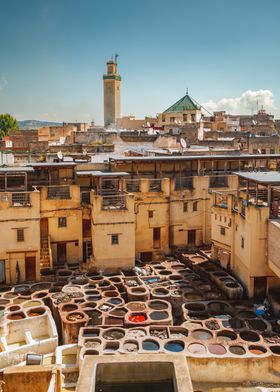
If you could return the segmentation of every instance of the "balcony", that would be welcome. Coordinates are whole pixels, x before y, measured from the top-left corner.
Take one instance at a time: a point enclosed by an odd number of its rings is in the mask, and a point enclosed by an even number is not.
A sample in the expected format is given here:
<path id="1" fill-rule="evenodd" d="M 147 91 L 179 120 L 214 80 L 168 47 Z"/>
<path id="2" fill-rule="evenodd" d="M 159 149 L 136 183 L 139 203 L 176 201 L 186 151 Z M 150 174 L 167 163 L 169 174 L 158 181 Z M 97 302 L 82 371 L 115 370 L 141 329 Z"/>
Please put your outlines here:
<path id="1" fill-rule="evenodd" d="M 140 192 L 140 180 L 138 179 L 130 179 L 125 181 L 126 187 L 126 191 L 132 193 L 136 192 Z"/>
<path id="2" fill-rule="evenodd" d="M 10 206 L 13 207 L 29 207 L 31 206 L 30 197 L 30 193 L 28 192 L 13 192 L 12 194 L 11 192 Z"/>
<path id="3" fill-rule="evenodd" d="M 66 185 L 67 186 L 49 186 L 48 189 L 47 198 L 52 200 L 63 199 L 71 199 L 70 194 L 70 187 Z"/>
<path id="4" fill-rule="evenodd" d="M 191 177 L 176 177 L 175 180 L 175 190 L 193 189 L 193 178 Z"/>
<path id="5" fill-rule="evenodd" d="M 103 195 L 102 198 L 102 210 L 125 210 L 126 208 L 126 195 L 124 194 L 115 194 L 111 195 Z"/>
<path id="6" fill-rule="evenodd" d="M 152 179 L 154 180 L 150 180 L 149 185 L 149 192 L 161 192 L 161 179 Z"/>
<path id="7" fill-rule="evenodd" d="M 210 182 L 209 187 L 212 188 L 219 188 L 228 187 L 228 176 L 225 176 L 218 175 L 214 176 L 211 176 L 210 178 Z"/>

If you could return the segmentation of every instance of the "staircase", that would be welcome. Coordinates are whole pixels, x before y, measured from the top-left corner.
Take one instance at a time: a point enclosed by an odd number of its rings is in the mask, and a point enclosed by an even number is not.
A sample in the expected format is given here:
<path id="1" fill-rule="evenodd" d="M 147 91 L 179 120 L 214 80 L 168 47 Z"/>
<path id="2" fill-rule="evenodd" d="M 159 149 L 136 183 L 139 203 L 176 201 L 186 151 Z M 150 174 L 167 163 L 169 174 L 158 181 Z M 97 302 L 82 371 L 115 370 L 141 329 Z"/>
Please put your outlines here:
<path id="1" fill-rule="evenodd" d="M 51 258 L 49 244 L 49 237 L 47 236 L 41 236 L 40 253 L 40 268 L 50 268 L 51 266 Z"/>

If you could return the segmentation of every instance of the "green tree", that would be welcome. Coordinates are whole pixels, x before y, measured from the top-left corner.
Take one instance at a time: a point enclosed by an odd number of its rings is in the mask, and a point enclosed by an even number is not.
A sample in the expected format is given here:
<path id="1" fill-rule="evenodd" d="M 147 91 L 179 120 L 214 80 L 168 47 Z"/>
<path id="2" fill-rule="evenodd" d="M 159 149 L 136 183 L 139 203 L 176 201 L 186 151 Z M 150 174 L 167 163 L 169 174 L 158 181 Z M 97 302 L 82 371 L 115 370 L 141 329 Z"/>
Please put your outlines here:
<path id="1" fill-rule="evenodd" d="M 7 113 L 5 114 L 1 114 L 0 117 L 0 137 L 3 137 L 8 136 L 10 131 L 19 129 L 19 127 L 17 121 L 14 117 Z"/>

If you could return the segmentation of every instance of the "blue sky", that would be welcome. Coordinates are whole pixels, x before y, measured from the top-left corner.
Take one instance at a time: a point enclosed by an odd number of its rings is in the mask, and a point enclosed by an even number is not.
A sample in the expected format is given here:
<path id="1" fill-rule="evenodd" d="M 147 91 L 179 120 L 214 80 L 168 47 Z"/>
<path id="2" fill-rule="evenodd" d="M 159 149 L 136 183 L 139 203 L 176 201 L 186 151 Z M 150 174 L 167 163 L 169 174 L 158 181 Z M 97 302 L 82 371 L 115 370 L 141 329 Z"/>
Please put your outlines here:
<path id="1" fill-rule="evenodd" d="M 0 51 L 0 112 L 9 112 L 21 119 L 34 119 L 66 121 L 89 121 L 94 118 L 97 123 L 103 122 L 103 96 L 102 75 L 105 71 L 106 60 L 115 52 L 119 53 L 119 71 L 122 76 L 122 115 L 134 114 L 138 117 L 155 114 L 164 110 L 183 95 L 187 86 L 193 98 L 212 110 L 225 108 L 231 111 L 250 112 L 256 109 L 256 100 L 280 118 L 279 76 L 280 62 L 280 26 L 280 0 L 202 0 L 198 1 L 134 0 L 105 1 L 89 0 L 1 0 Z"/>

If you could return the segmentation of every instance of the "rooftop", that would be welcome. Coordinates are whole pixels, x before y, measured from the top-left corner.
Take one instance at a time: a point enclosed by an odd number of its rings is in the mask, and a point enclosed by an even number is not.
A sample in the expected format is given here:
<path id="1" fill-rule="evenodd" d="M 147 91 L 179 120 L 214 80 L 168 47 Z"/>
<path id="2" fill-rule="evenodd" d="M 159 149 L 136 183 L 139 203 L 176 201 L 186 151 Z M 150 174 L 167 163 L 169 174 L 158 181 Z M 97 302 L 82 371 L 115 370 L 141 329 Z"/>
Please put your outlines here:
<path id="1" fill-rule="evenodd" d="M 171 106 L 162 113 L 166 113 L 181 112 L 188 110 L 200 110 L 200 106 L 196 104 L 188 94 L 187 92 L 187 94 Z"/>
<path id="2" fill-rule="evenodd" d="M 238 172 L 232 173 L 237 175 L 242 178 L 256 182 L 262 184 L 280 185 L 280 172 L 272 171 L 268 171 L 270 172 Z"/>

